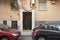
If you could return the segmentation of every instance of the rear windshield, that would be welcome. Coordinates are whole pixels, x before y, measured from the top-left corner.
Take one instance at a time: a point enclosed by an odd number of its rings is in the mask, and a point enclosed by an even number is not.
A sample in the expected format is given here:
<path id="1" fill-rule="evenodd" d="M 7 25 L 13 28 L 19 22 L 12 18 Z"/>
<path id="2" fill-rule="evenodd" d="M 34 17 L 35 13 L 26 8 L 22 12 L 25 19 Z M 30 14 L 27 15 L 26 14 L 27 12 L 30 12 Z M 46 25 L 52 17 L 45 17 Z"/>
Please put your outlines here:
<path id="1" fill-rule="evenodd" d="M 41 25 L 36 28 L 44 29 L 55 30 L 60 30 L 60 26 L 56 25 Z"/>
<path id="2" fill-rule="evenodd" d="M 6 25 L 0 24 L 0 29 L 9 29 L 10 27 Z"/>

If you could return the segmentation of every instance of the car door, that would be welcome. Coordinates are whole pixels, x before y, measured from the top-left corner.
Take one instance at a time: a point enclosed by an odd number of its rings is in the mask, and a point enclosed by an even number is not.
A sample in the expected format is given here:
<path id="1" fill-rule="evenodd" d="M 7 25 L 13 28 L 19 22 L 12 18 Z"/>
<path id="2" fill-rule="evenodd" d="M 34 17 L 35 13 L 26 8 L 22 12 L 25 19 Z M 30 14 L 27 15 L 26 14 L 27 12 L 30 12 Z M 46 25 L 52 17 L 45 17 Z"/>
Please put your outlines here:
<path id="1" fill-rule="evenodd" d="M 47 30 L 46 29 L 46 34 L 48 37 L 48 38 L 56 40 L 58 39 L 59 40 L 60 38 L 60 32 L 57 27 L 53 27 L 51 28 Z"/>

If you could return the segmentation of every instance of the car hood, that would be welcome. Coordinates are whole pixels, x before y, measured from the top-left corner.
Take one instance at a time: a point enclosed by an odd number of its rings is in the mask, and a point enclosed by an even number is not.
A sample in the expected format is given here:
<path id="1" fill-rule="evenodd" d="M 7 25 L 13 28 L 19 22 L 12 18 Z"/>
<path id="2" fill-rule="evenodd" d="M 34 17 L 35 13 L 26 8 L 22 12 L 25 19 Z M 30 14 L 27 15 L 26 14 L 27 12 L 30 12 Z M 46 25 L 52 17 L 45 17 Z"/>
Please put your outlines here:
<path id="1" fill-rule="evenodd" d="M 2 30 L 1 32 L 8 34 L 21 34 L 21 32 L 16 29 L 9 29 L 7 30 Z"/>
<path id="2" fill-rule="evenodd" d="M 20 34 L 21 32 L 16 29 L 9 29 L 8 32 L 14 34 Z"/>

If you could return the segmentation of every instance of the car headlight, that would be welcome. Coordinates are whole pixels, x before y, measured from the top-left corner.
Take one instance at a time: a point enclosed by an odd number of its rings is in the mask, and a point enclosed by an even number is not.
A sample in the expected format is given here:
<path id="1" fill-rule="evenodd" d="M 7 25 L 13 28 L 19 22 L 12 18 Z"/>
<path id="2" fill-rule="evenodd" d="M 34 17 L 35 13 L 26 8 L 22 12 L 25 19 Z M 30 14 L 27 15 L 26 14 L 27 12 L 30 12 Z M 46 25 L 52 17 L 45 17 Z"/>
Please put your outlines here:
<path id="1" fill-rule="evenodd" d="M 11 34 L 14 36 L 18 36 L 18 34 Z"/>

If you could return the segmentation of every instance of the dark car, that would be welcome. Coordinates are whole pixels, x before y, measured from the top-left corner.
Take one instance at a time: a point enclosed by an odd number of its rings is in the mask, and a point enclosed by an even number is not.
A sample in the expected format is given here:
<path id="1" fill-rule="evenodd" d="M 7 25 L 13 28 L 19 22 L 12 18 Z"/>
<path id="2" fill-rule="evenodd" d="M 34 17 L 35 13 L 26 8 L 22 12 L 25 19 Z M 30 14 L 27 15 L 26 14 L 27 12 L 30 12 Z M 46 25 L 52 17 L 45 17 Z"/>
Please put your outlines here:
<path id="1" fill-rule="evenodd" d="M 33 29 L 32 36 L 33 40 L 60 40 L 60 25 L 41 25 Z"/>
<path id="2" fill-rule="evenodd" d="M 20 38 L 21 32 L 16 29 L 13 29 L 9 28 L 9 26 L 4 25 L 0 24 L 0 40 L 19 40 Z"/>

